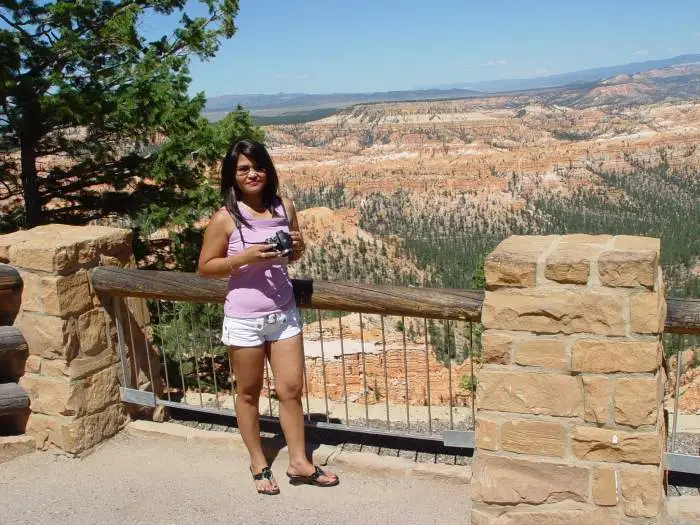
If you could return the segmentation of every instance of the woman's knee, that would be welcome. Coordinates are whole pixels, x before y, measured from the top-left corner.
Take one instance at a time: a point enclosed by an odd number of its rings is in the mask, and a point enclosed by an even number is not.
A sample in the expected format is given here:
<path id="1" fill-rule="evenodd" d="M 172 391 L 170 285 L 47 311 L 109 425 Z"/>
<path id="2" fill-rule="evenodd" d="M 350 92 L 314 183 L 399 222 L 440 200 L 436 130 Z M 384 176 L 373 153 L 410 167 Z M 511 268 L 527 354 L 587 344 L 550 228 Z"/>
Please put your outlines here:
<path id="1" fill-rule="evenodd" d="M 240 401 L 245 403 L 257 405 L 259 400 L 262 387 L 262 383 L 257 384 L 243 385 L 238 385 L 237 392 L 237 397 Z"/>
<path id="2" fill-rule="evenodd" d="M 302 393 L 302 381 L 286 381 L 275 385 L 275 389 L 277 397 L 281 401 L 301 399 Z"/>

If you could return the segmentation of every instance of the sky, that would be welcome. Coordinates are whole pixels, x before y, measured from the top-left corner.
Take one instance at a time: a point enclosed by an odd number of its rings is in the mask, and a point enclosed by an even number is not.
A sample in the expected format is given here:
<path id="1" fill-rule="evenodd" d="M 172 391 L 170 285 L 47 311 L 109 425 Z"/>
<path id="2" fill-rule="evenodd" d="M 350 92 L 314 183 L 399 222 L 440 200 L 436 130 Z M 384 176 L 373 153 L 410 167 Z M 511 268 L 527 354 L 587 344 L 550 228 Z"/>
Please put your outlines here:
<path id="1" fill-rule="evenodd" d="M 209 97 L 227 94 L 318 93 L 342 93 L 416 89 L 448 84 L 507 78 L 528 78 L 700 52 L 700 0 L 439 0 L 241 0 L 236 23 L 238 30 L 232 39 L 223 42 L 215 58 L 206 62 L 192 61 L 190 94 L 202 91 Z M 145 19 L 143 28 L 151 35 L 169 26 L 168 22 Z M 199 14 L 197 2 L 190 0 L 188 13 Z"/>

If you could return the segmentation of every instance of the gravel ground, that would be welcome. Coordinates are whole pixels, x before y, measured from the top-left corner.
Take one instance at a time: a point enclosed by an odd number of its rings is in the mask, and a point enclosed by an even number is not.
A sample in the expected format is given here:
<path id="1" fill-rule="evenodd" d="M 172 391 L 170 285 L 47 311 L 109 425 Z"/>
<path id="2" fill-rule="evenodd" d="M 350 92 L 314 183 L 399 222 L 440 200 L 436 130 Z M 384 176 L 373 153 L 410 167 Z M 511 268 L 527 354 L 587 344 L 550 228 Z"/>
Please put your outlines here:
<path id="1" fill-rule="evenodd" d="M 332 468 L 341 478 L 340 485 L 332 488 L 294 487 L 286 483 L 284 462 L 273 462 L 272 469 L 280 483 L 281 494 L 273 497 L 255 494 L 249 470 L 247 454 L 242 448 L 203 444 L 195 447 L 185 442 L 161 437 L 141 437 L 121 433 L 82 458 L 71 458 L 44 453 L 29 454 L 3 464 L 0 479 L 0 522 L 4 525 L 64 525 L 87 524 L 111 525 L 248 524 L 323 525 L 330 524 L 365 525 L 369 524 L 424 525 L 469 523 L 471 499 L 468 485 L 411 476 L 404 477 L 346 471 L 339 465 Z"/>

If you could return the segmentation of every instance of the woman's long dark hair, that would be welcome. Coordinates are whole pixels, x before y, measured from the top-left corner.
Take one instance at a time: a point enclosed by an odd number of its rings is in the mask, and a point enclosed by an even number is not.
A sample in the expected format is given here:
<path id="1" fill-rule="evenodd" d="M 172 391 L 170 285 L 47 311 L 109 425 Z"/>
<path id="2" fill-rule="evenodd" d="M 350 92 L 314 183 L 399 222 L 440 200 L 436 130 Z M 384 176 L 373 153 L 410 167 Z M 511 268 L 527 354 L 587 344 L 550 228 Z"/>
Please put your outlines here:
<path id="1" fill-rule="evenodd" d="M 250 139 L 243 139 L 230 146 L 221 164 L 221 189 L 224 205 L 228 211 L 238 223 L 250 227 L 249 223 L 241 214 L 238 203 L 241 197 L 241 191 L 236 182 L 236 176 L 238 157 L 242 154 L 250 159 L 256 168 L 266 170 L 266 180 L 262 195 L 263 206 L 276 216 L 275 205 L 278 200 L 277 194 L 278 188 L 278 176 L 271 158 L 263 144 Z"/>

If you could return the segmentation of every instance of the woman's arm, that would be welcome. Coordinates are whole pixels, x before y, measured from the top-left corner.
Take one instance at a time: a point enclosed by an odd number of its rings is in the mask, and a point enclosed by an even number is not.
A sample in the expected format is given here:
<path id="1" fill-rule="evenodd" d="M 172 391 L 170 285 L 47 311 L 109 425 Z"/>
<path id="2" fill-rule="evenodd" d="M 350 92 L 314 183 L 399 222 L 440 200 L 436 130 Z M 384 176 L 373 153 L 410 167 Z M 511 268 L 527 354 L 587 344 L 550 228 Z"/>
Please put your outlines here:
<path id="1" fill-rule="evenodd" d="M 201 277 L 211 278 L 229 276 L 233 270 L 232 257 L 227 257 L 228 241 L 229 236 L 232 229 L 232 219 L 226 211 L 222 210 L 218 210 L 212 217 L 205 231 L 198 262 L 198 271 Z"/>
<path id="2" fill-rule="evenodd" d="M 292 238 L 293 250 L 289 257 L 289 262 L 293 262 L 297 260 L 302 256 L 305 249 L 305 244 L 300 230 L 294 205 L 292 200 L 285 197 L 282 199 L 289 222 L 290 237 Z"/>

